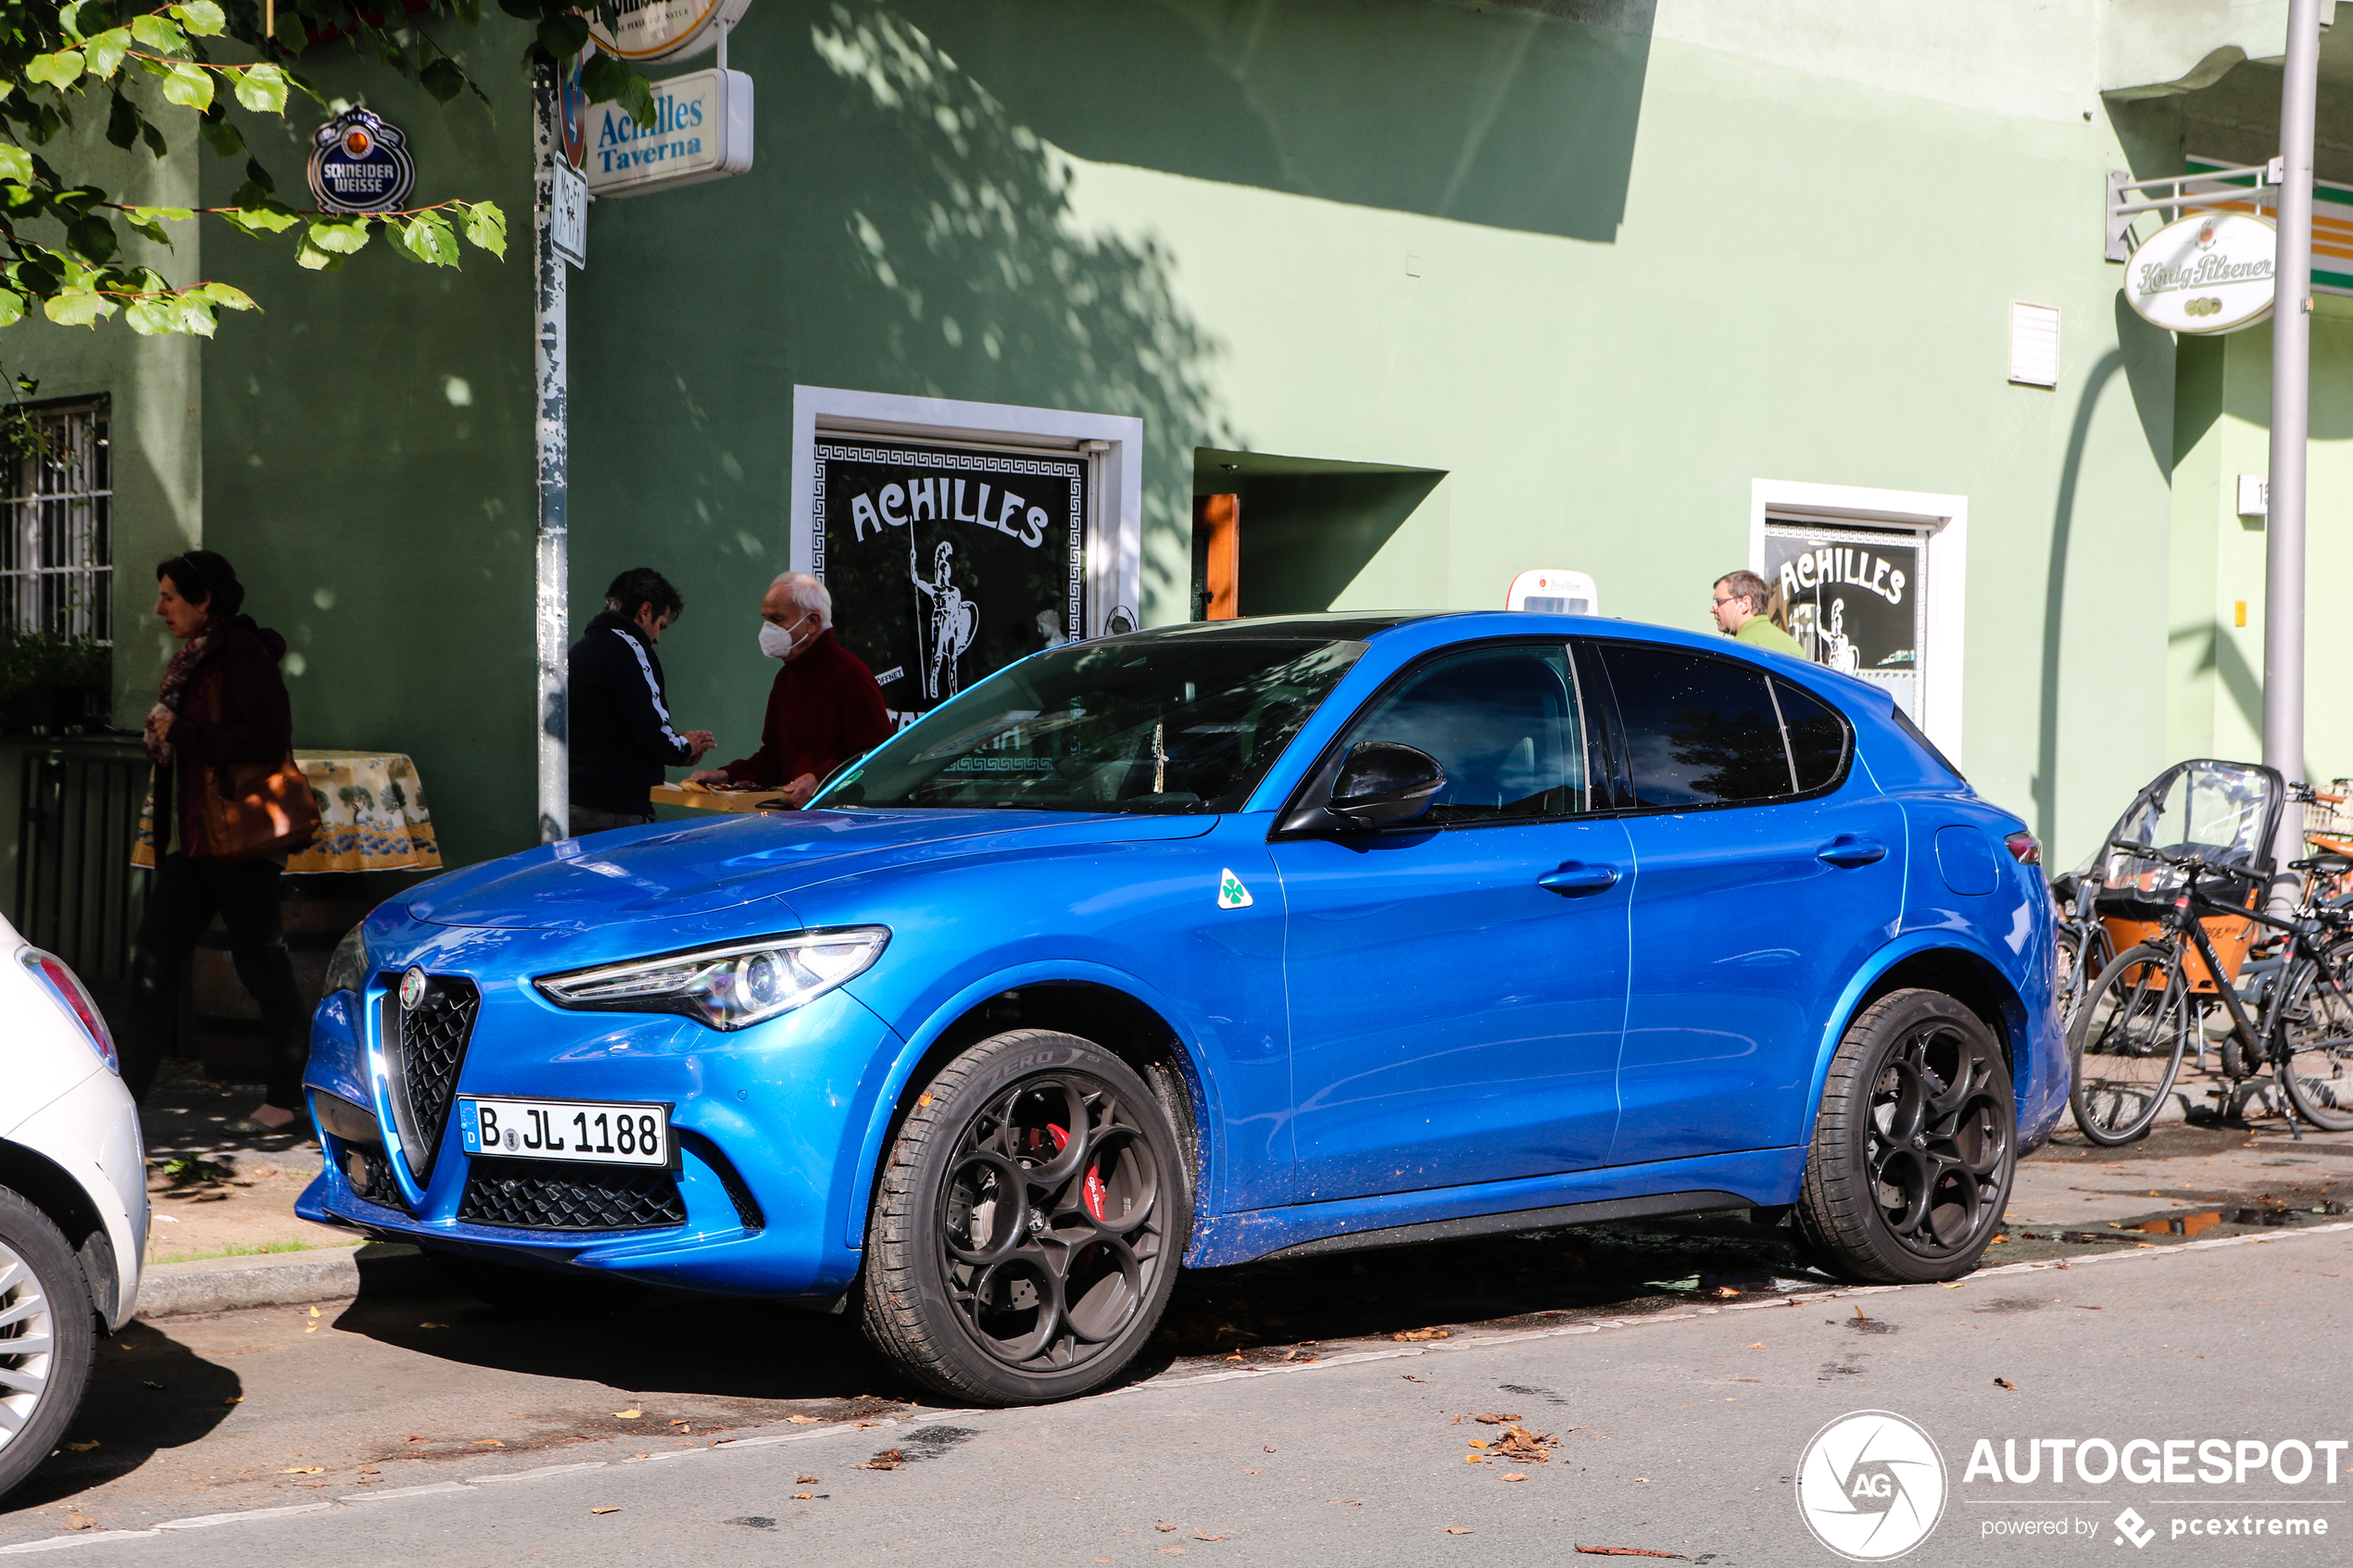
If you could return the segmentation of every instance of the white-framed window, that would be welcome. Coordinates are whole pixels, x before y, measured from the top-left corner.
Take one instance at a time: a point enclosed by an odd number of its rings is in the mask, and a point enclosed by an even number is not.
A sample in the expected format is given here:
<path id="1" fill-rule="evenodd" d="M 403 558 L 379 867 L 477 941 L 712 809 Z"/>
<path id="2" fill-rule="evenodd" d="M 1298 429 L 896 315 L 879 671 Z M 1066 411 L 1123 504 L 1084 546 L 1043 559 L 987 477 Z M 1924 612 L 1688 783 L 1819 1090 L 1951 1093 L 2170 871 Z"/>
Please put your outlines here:
<path id="1" fill-rule="evenodd" d="M 837 639 L 872 670 L 896 723 L 905 726 L 990 672 L 1043 647 L 1139 626 L 1142 420 L 1128 417 L 796 386 L 790 505 L 790 564 L 824 581 L 834 597 Z"/>
<path id="2" fill-rule="evenodd" d="M 1750 564 L 1778 593 L 1791 633 L 1813 659 L 1883 687 L 1940 748 L 1962 766 L 1967 498 L 1957 495 L 1761 479 L 1752 481 Z"/>
<path id="3" fill-rule="evenodd" d="M 112 536 L 108 401 L 100 399 L 28 409 L 0 453 L 0 633 L 37 633 L 111 643 Z"/>

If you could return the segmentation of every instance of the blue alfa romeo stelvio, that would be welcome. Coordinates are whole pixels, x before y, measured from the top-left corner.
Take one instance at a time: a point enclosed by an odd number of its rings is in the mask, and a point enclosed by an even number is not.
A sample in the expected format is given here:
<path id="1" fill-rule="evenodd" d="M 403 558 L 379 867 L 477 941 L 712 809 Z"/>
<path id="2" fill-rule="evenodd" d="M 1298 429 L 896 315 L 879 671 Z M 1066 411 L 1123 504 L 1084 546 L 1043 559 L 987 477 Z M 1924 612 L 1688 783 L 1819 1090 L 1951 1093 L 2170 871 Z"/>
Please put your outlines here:
<path id="1" fill-rule="evenodd" d="M 1181 625 L 1051 648 L 989 677 L 838 773 L 806 810 L 650 825 L 561 842 L 444 876 L 377 909 L 336 952 L 307 1079 L 328 1158 L 300 1212 L 421 1246 L 511 1288 L 568 1272 L 848 1310 L 906 1374 L 957 1399 L 1006 1403 L 1070 1398 L 1113 1380 L 1155 1328 L 1180 1268 L 1737 1206 L 1783 1217 L 1819 1266 L 1858 1281 L 1945 1281 L 1973 1269 L 1999 1223 L 2020 1154 L 2045 1138 L 2067 1102 L 2048 900 L 2025 824 L 1981 799 L 1880 687 L 1726 640 L 1610 621 L 1524 613 L 1338 614 Z"/>

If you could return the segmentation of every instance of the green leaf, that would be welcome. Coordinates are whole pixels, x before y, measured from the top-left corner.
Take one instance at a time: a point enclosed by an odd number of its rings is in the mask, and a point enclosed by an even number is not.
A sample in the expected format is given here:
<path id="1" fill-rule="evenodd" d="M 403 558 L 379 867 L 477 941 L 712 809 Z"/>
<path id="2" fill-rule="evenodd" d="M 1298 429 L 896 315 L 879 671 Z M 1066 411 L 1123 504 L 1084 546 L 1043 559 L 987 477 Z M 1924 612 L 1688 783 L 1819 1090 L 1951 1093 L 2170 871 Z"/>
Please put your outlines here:
<path id="1" fill-rule="evenodd" d="M 492 201 L 482 201 L 472 205 L 466 210 L 463 230 L 466 239 L 479 248 L 487 250 L 503 259 L 506 244 L 507 221 L 503 213 Z"/>
<path id="2" fill-rule="evenodd" d="M 52 86 L 61 91 L 74 84 L 84 71 L 84 56 L 74 48 L 35 56 L 24 68 L 24 76 L 30 81 Z"/>
<path id="3" fill-rule="evenodd" d="M 182 221 L 192 220 L 195 215 L 194 209 L 172 206 L 128 206 L 125 210 L 140 219 L 150 220 Z"/>
<path id="4" fill-rule="evenodd" d="M 330 270 L 341 269 L 345 257 L 313 246 L 307 233 L 299 245 L 296 258 L 299 266 L 312 270 Z"/>
<path id="5" fill-rule="evenodd" d="M 266 194 L 274 194 L 276 189 L 273 178 L 258 160 L 249 158 L 245 171 L 248 184 Z M 252 205 L 254 200 L 243 194 L 243 190 L 232 199 L 241 205 Z"/>
<path id="6" fill-rule="evenodd" d="M 277 31 L 273 38 L 282 48 L 294 55 L 299 56 L 308 44 L 308 31 L 298 7 L 291 4 L 279 10 L 277 17 Z"/>
<path id="7" fill-rule="evenodd" d="M 174 61 L 166 69 L 162 94 L 169 102 L 201 110 L 209 107 L 213 99 L 214 84 L 212 73 L 191 64 Z"/>
<path id="8" fill-rule="evenodd" d="M 248 295 L 232 285 L 218 282 L 211 282 L 201 285 L 199 291 L 205 297 L 222 307 L 239 310 L 254 310 L 259 308 Z"/>
<path id="9" fill-rule="evenodd" d="M 298 221 L 296 215 L 285 209 L 257 206 L 245 206 L 220 209 L 215 214 L 245 232 L 259 237 L 280 233 Z"/>
<path id="10" fill-rule="evenodd" d="M 452 60 L 445 56 L 435 60 L 424 69 L 420 78 L 422 85 L 439 103 L 448 103 L 463 89 L 466 80 L 463 70 Z"/>
<path id="11" fill-rule="evenodd" d="M 104 219 L 94 215 L 82 215 L 67 223 L 67 235 L 72 249 L 90 261 L 103 263 L 113 258 L 119 248 L 119 239 L 111 224 Z"/>
<path id="12" fill-rule="evenodd" d="M 85 70 L 101 80 L 111 80 L 132 44 L 132 33 L 126 28 L 115 28 L 101 33 L 84 43 Z"/>
<path id="13" fill-rule="evenodd" d="M 457 267 L 460 265 L 460 250 L 457 238 L 446 219 L 436 212 L 424 212 L 409 220 L 389 226 L 396 246 L 415 259 L 432 265 Z"/>
<path id="14" fill-rule="evenodd" d="M 232 69 L 227 71 L 238 103 L 248 110 L 276 114 L 283 114 L 288 88 L 285 73 L 279 67 L 264 64 L 240 69 Z"/>
<path id="15" fill-rule="evenodd" d="M 610 102 L 619 105 L 640 125 L 650 129 L 656 122 L 656 111 L 649 81 L 626 63 L 598 52 L 584 65 L 581 75 L 582 92 L 591 104 Z"/>
<path id="16" fill-rule="evenodd" d="M 9 325 L 21 319 L 25 311 L 26 302 L 22 295 L 9 290 L 0 290 L 0 328 Z"/>
<path id="17" fill-rule="evenodd" d="M 567 13 L 541 18 L 537 27 L 536 37 L 541 46 L 559 61 L 571 59 L 589 40 L 587 20 L 576 15 Z"/>
<path id="18" fill-rule="evenodd" d="M 543 9 L 536 0 L 498 0 L 499 8 L 507 14 L 520 19 L 535 22 L 543 15 Z"/>
<path id="19" fill-rule="evenodd" d="M 150 122 L 143 121 L 140 128 L 140 137 L 154 157 L 160 158 L 165 157 L 168 150 L 166 141 L 159 128 Z"/>
<path id="20" fill-rule="evenodd" d="M 184 4 L 175 4 L 170 7 L 171 15 L 181 22 L 188 33 L 200 36 L 220 35 L 225 30 L 225 15 L 221 7 L 212 0 L 185 0 Z"/>
<path id="21" fill-rule="evenodd" d="M 170 246 L 173 244 L 169 234 L 153 221 L 132 216 L 125 220 L 134 232 L 156 243 Z"/>
<path id="22" fill-rule="evenodd" d="M 141 336 L 174 332 L 181 330 L 182 312 L 178 300 L 170 295 L 139 298 L 131 303 L 125 309 L 126 323 Z"/>
<path id="23" fill-rule="evenodd" d="M 346 220 L 314 220 L 309 222 L 305 238 L 306 245 L 334 254 L 353 255 L 365 246 L 370 237 L 369 220 L 363 217 Z"/>
<path id="24" fill-rule="evenodd" d="M 44 312 L 53 321 L 65 325 L 95 325 L 97 321 L 115 312 L 117 307 L 93 290 L 77 288 L 64 290 L 52 295 L 44 303 Z"/>
<path id="25" fill-rule="evenodd" d="M 22 183 L 31 182 L 33 178 L 32 158 L 29 152 L 15 144 L 0 144 L 0 179 Z"/>
<path id="26" fill-rule="evenodd" d="M 129 97 L 118 89 L 111 94 L 106 137 L 110 144 L 127 151 L 138 141 L 142 119 Z"/>
<path id="27" fill-rule="evenodd" d="M 71 39 L 80 42 L 84 36 L 81 19 L 82 5 L 69 5 L 60 8 L 57 14 L 57 25 Z"/>
<path id="28" fill-rule="evenodd" d="M 179 27 L 163 16 L 143 15 L 132 19 L 130 29 L 139 43 L 160 53 L 176 55 L 187 49 L 187 38 Z"/>

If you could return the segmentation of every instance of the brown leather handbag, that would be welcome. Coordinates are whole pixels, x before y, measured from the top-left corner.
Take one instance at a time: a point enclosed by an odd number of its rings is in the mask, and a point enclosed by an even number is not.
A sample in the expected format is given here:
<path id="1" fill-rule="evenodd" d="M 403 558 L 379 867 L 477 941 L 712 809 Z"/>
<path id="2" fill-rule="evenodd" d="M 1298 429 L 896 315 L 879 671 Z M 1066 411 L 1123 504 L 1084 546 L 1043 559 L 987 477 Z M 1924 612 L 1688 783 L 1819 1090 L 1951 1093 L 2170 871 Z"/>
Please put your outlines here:
<path id="1" fill-rule="evenodd" d="M 216 764 L 203 771 L 200 811 L 209 849 L 216 859 L 231 862 L 299 851 L 313 843 L 322 823 L 320 809 L 310 784 L 290 751 L 281 762 L 248 761 Z"/>

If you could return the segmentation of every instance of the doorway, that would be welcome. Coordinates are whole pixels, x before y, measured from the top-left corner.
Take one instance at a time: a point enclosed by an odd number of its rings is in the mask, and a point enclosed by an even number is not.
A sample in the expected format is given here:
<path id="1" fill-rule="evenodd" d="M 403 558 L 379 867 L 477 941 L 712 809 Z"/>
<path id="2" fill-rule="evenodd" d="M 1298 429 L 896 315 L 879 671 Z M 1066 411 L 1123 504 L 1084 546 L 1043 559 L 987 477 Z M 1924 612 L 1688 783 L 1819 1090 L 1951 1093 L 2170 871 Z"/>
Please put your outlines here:
<path id="1" fill-rule="evenodd" d="M 1196 620 L 1309 613 L 1329 610 L 1447 476 L 1444 470 L 1202 448 L 1196 451 L 1191 617 Z"/>

